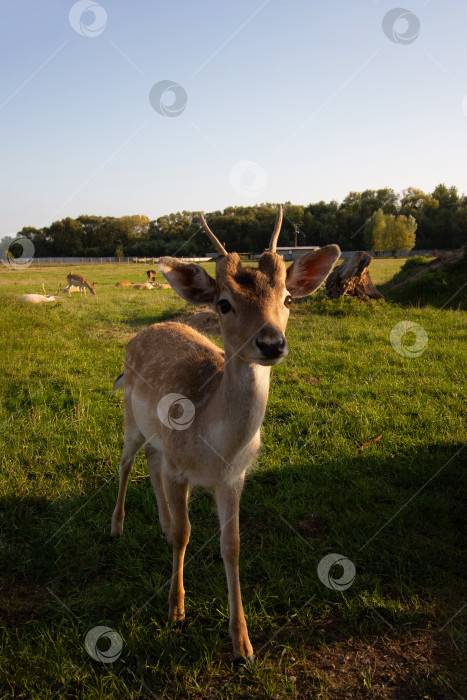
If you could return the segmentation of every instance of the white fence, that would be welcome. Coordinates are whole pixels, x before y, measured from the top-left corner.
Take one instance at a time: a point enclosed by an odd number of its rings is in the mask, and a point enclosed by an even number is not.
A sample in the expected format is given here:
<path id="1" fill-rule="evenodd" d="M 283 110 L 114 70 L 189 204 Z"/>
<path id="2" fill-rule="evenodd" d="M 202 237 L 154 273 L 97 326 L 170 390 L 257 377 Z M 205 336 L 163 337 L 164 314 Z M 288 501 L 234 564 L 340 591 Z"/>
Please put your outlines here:
<path id="1" fill-rule="evenodd" d="M 117 258 L 115 257 L 74 257 L 64 256 L 62 257 L 36 257 L 31 260 L 20 258 L 14 260 L 19 264 L 25 266 L 27 263 L 35 265 L 47 265 L 51 264 L 68 265 L 90 264 L 95 265 L 101 265 L 118 262 L 130 264 L 137 263 L 142 263 L 146 265 L 153 265 L 159 263 L 159 257 L 146 257 L 148 258 L 132 257 Z M 192 262 L 205 262 L 210 259 L 206 257 L 198 258 L 179 258 L 182 260 Z"/>
<path id="2" fill-rule="evenodd" d="M 32 265 L 45 266 L 54 264 L 65 265 L 77 265 L 81 264 L 102 265 L 118 262 L 125 263 L 129 265 L 135 263 L 142 263 L 146 265 L 156 265 L 159 261 L 159 257 L 127 257 L 119 259 L 115 257 L 75 257 L 66 256 L 62 257 L 41 257 L 31 259 L 21 258 L 14 259 L 18 269 Z M 426 256 L 440 256 L 450 251 L 452 249 L 424 249 L 422 250 L 398 251 L 395 257 L 410 257 L 415 255 Z M 392 257 L 392 252 L 388 251 L 380 252 L 377 256 L 374 251 L 367 251 L 375 258 L 388 258 Z M 207 262 L 211 257 L 199 257 L 195 258 L 178 258 L 188 262 Z M 342 251 L 341 255 L 344 259 L 350 256 L 356 251 Z M 251 254 L 247 256 L 253 260 L 259 258 L 261 254 Z M 284 256 L 286 260 L 296 259 L 297 255 L 288 256 L 287 254 Z M 2 260 L 3 266 L 8 266 L 7 260 Z"/>

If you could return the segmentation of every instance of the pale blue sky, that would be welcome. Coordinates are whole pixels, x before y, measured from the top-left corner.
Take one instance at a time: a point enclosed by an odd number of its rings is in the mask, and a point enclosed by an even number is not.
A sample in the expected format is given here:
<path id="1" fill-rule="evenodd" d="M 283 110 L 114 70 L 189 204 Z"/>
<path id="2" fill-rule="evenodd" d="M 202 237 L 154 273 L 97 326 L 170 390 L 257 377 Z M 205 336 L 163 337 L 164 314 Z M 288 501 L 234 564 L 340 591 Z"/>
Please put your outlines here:
<path id="1" fill-rule="evenodd" d="M 390 41 L 382 30 L 382 19 L 395 3 L 387 0 L 288 0 L 173 0 L 169 2 L 134 0 L 102 0 L 96 16 L 90 9 L 70 25 L 69 12 L 74 3 L 63 0 L 2 0 L 0 38 L 0 154 L 0 235 L 16 233 L 24 224 L 39 227 L 66 216 L 144 214 L 152 218 L 177 210 L 210 210 L 265 201 L 302 203 L 344 198 L 349 191 L 389 186 L 399 191 L 411 185 L 429 191 L 441 181 L 467 192 L 467 3 L 462 0 L 414 0 L 404 7 L 419 18 L 420 34 L 406 45 Z M 186 93 L 186 107 L 175 118 L 159 114 L 148 101 L 151 87 L 164 79 L 179 84 Z M 95 37 L 79 34 L 96 19 Z M 407 20 L 397 20 L 395 31 L 406 31 Z M 165 93 L 162 104 L 169 104 L 172 93 Z"/>

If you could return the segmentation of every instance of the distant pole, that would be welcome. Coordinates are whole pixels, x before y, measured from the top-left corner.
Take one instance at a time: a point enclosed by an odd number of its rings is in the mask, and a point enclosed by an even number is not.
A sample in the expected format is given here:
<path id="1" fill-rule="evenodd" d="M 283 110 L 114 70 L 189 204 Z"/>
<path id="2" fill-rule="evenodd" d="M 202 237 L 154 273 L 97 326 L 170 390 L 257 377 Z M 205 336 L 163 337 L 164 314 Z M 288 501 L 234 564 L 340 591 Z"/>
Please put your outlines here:
<path id="1" fill-rule="evenodd" d="M 102 266 L 102 256 L 100 259 L 100 263 Z"/>
<path id="2" fill-rule="evenodd" d="M 298 228 L 295 223 L 294 225 L 293 223 L 294 229 L 294 247 L 296 248 L 298 245 Z"/>

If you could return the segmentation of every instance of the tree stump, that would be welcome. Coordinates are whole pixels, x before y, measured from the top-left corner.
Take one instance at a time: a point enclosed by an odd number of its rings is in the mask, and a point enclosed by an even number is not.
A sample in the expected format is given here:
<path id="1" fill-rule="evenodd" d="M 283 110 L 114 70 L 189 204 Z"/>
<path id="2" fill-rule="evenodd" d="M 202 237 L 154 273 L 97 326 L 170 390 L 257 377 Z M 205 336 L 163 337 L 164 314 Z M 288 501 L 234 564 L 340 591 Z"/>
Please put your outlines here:
<path id="1" fill-rule="evenodd" d="M 326 281 L 325 287 L 329 298 L 337 298 L 341 296 L 355 296 L 361 300 L 374 299 L 382 299 L 384 297 L 374 285 L 371 279 L 368 268 L 373 258 L 368 253 L 361 251 L 356 251 L 331 273 Z"/>

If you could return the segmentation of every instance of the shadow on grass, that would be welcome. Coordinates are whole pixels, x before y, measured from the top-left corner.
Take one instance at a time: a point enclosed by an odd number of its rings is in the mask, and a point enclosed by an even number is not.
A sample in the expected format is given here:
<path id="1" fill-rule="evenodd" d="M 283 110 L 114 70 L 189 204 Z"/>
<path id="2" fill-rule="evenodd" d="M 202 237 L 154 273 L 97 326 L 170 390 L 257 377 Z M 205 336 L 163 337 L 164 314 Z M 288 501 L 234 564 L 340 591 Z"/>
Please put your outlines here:
<path id="1" fill-rule="evenodd" d="M 352 458 L 310 466 L 306 453 L 280 468 L 259 467 L 248 476 L 241 505 L 241 578 L 251 637 L 262 658 L 282 625 L 279 644 L 317 654 L 322 646 L 398 630 L 439 628 L 461 604 L 459 570 L 462 542 L 463 514 L 460 467 L 465 457 L 460 445 L 434 444 L 381 459 L 377 447 Z M 172 554 L 160 531 L 155 500 L 148 477 L 129 484 L 124 535 L 117 541 L 110 540 L 109 527 L 117 489 L 117 478 L 69 499 L 3 497 L 0 502 L 2 516 L 1 615 L 3 625 L 18 643 L 22 634 L 52 637 L 62 626 L 73 628 L 77 649 L 90 627 L 105 624 L 120 632 L 125 641 L 125 664 L 141 673 L 155 664 L 158 674 L 180 674 L 181 668 L 199 668 L 216 658 L 230 662 L 225 575 L 219 549 L 218 523 L 213 500 L 207 492 L 195 490 L 190 506 L 192 536 L 187 552 L 185 574 L 188 622 L 182 636 L 166 622 Z M 356 564 L 356 580 L 344 593 L 326 587 L 317 576 L 317 564 L 329 552 L 336 552 Z"/>
<path id="2" fill-rule="evenodd" d="M 457 555 L 464 526 L 460 467 L 466 456 L 460 445 L 429 445 L 381 460 L 377 446 L 358 456 L 331 463 L 309 465 L 306 454 L 299 455 L 293 464 L 274 469 L 256 468 L 249 474 L 241 501 L 242 555 L 247 564 L 257 546 L 262 543 L 262 554 L 252 562 L 250 584 L 255 585 L 256 561 L 269 558 L 292 545 L 298 549 L 295 558 L 290 550 L 287 561 L 278 561 L 275 570 L 290 581 L 294 580 L 297 566 L 309 565 L 315 570 L 318 556 L 337 547 L 358 566 L 360 580 L 393 591 L 401 586 L 430 587 L 441 592 L 456 580 L 458 569 Z M 88 598 L 92 588 L 98 597 L 100 584 L 104 588 L 121 583 L 126 590 L 142 586 L 148 593 L 171 574 L 171 551 L 161 534 L 155 499 L 147 477 L 129 485 L 124 536 L 115 542 L 109 536 L 110 519 L 116 496 L 118 480 L 116 475 L 98 489 L 65 499 L 26 498 L 4 497 L 0 499 L 2 518 L 2 558 L 8 553 L 1 573 L 8 587 L 19 584 L 52 585 L 79 590 Z M 197 489 L 189 505 L 193 532 L 188 552 L 194 553 L 212 537 L 204 551 L 211 562 L 220 563 L 217 517 L 213 500 L 207 492 Z M 122 594 L 108 601 L 103 606 L 128 611 L 128 598 Z M 313 570 L 309 572 L 313 589 L 325 593 Z M 221 570 L 218 583 L 224 585 Z M 392 579 L 396 568 L 398 579 Z"/>

